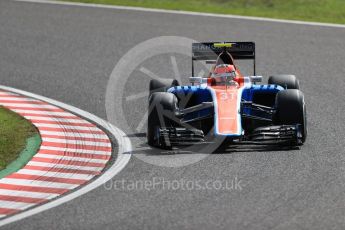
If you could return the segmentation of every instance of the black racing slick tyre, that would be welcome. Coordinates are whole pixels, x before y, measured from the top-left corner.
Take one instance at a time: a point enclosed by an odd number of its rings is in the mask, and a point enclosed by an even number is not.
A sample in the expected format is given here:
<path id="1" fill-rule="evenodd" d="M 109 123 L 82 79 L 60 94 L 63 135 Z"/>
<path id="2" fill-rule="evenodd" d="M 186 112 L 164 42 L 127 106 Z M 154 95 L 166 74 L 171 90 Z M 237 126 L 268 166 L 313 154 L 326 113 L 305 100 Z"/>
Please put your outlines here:
<path id="1" fill-rule="evenodd" d="M 300 124 L 301 126 L 302 136 L 301 140 L 303 144 L 306 140 L 307 136 L 307 122 L 306 107 L 304 99 L 304 94 L 300 90 L 294 89 L 283 90 L 278 92 L 276 96 L 276 102 L 275 100 L 276 110 L 276 115 L 275 113 L 274 123 L 278 125 L 291 125 Z"/>
<path id="2" fill-rule="evenodd" d="M 175 79 L 161 79 L 157 80 L 155 79 L 151 79 L 149 87 L 150 95 L 155 92 L 166 92 L 167 89 L 171 87 L 178 86 L 180 85 L 178 81 Z"/>
<path id="3" fill-rule="evenodd" d="M 148 109 L 149 113 L 148 117 L 147 136 L 148 145 L 152 146 L 164 148 L 166 149 L 171 147 L 169 140 L 165 140 L 165 138 L 159 143 L 157 135 L 159 128 L 167 128 L 176 126 L 176 121 L 175 116 L 177 108 L 177 99 L 175 95 L 171 93 L 163 92 L 155 92 L 150 96 L 149 101 L 149 107 Z"/>
<path id="4" fill-rule="evenodd" d="M 299 89 L 299 82 L 295 75 L 273 75 L 275 76 L 270 76 L 268 80 L 268 84 L 275 84 L 281 86 L 285 89 Z"/>

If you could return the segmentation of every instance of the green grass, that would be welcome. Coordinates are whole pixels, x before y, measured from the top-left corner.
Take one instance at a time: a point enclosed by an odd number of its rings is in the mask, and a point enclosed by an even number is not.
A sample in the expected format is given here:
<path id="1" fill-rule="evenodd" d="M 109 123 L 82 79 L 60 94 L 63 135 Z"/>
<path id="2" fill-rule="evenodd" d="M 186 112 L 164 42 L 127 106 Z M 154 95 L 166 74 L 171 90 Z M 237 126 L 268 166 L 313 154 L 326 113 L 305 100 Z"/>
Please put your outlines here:
<path id="1" fill-rule="evenodd" d="M 22 150 L 26 147 L 26 142 L 28 138 L 33 136 L 38 133 L 35 127 L 28 121 L 19 115 L 0 106 L 0 170 L 4 169 L 8 164 L 17 159 Z"/>
<path id="2" fill-rule="evenodd" d="M 284 19 L 311 21 L 320 22 L 336 23 L 345 24 L 345 0 L 70 0 L 68 1 L 90 3 L 109 4 L 131 6 L 136 6 L 154 8 L 191 11 L 239 15 L 264 17 Z"/>

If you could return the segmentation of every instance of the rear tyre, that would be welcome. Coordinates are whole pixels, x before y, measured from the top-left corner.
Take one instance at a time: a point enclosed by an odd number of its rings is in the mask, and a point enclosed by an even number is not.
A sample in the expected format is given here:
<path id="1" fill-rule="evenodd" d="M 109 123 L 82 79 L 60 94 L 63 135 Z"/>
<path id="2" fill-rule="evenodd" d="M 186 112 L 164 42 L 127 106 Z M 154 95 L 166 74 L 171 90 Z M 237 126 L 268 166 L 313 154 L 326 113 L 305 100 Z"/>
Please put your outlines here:
<path id="1" fill-rule="evenodd" d="M 276 96 L 276 103 L 275 101 L 276 108 L 276 112 L 274 120 L 274 123 L 278 125 L 290 125 L 301 124 L 302 136 L 301 140 L 303 145 L 307 137 L 307 122 L 306 107 L 304 99 L 304 94 L 300 90 L 294 89 L 288 89 L 284 90 L 278 92 Z"/>
<path id="2" fill-rule="evenodd" d="M 159 79 L 161 80 L 152 79 L 149 86 L 150 96 L 152 93 L 159 92 L 166 92 L 167 89 L 171 87 L 178 86 L 180 85 L 178 81 L 175 79 Z"/>
<path id="3" fill-rule="evenodd" d="M 177 108 L 177 99 L 175 95 L 170 93 L 164 92 L 154 92 L 149 99 L 149 110 L 147 132 L 147 140 L 149 145 L 166 149 L 168 149 L 172 147 L 169 140 L 163 138 L 163 139 L 160 143 L 158 139 L 157 140 L 157 136 L 159 128 L 167 128 L 176 126 L 176 121 L 174 121 L 175 115 Z"/>
<path id="4" fill-rule="evenodd" d="M 285 89 L 299 89 L 299 82 L 295 75 L 273 75 L 275 76 L 270 76 L 268 80 L 268 84 L 274 84 L 282 86 Z"/>

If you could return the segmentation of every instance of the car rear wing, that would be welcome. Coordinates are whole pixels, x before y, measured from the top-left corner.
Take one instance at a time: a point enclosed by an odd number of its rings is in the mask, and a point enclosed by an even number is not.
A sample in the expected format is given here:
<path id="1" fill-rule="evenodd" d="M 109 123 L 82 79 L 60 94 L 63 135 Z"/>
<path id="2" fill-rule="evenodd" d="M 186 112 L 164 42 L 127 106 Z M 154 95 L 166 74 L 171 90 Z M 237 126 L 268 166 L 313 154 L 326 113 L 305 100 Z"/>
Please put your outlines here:
<path id="1" fill-rule="evenodd" d="M 225 50 L 230 53 L 233 58 L 238 60 L 245 59 L 249 60 L 253 60 L 254 70 L 254 76 L 256 72 L 255 53 L 255 42 L 206 42 L 204 43 L 192 43 L 192 76 L 194 76 L 194 61 L 204 61 L 208 62 L 216 60 L 219 55 Z"/>

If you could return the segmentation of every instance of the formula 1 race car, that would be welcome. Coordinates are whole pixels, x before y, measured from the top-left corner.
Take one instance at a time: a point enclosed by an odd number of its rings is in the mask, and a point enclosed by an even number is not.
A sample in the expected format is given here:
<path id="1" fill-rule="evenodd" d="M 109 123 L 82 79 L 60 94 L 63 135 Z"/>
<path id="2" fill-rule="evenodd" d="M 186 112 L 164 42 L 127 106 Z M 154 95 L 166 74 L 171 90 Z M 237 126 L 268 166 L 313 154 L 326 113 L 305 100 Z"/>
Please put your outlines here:
<path id="1" fill-rule="evenodd" d="M 149 109 L 147 136 L 148 144 L 152 146 L 167 149 L 180 145 L 192 145 L 198 143 L 209 142 L 220 137 L 230 143 L 271 144 L 294 146 L 302 145 L 306 141 L 307 133 L 306 107 L 303 94 L 299 89 L 299 82 L 294 75 L 280 75 L 270 76 L 267 84 L 262 85 L 256 84 L 262 81 L 262 76 L 255 76 L 255 42 L 211 42 L 209 43 L 192 43 L 192 77 L 189 78 L 191 85 L 187 86 L 180 86 L 179 82 L 173 79 L 151 80 L 150 84 Z M 243 76 L 234 61 L 242 59 L 253 60 L 254 70 L 254 76 Z M 194 61 L 201 61 L 213 65 L 207 77 L 194 77 Z"/>

